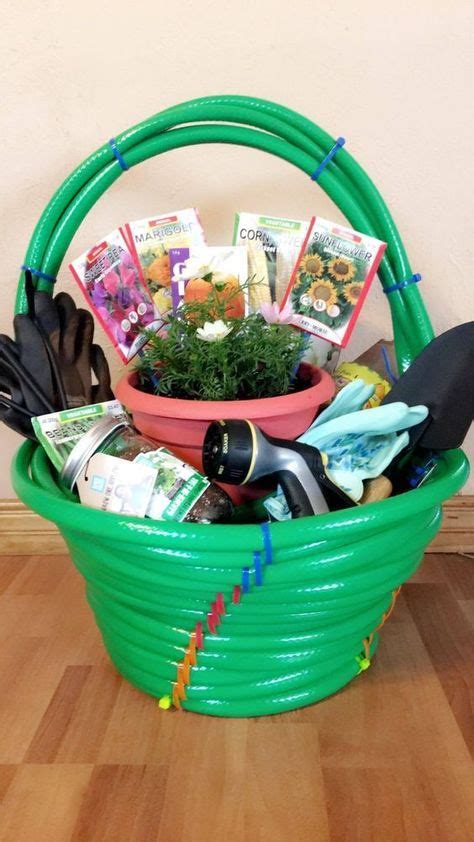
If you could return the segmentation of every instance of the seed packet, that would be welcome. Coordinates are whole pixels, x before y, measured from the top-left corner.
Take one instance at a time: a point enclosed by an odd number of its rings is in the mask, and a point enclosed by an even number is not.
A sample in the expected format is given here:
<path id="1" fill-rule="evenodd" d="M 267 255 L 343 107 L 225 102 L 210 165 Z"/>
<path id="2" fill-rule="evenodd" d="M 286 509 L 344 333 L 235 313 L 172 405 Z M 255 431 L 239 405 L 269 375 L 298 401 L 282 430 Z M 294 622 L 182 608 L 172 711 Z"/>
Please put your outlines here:
<path id="1" fill-rule="evenodd" d="M 249 299 L 250 309 L 255 312 L 259 309 L 261 303 L 281 302 L 288 286 L 292 273 L 308 230 L 309 222 L 305 221 L 279 218 L 244 212 L 239 212 L 235 216 L 233 244 L 246 245 L 248 254 L 248 276 L 254 280 L 250 288 Z"/>
<path id="2" fill-rule="evenodd" d="M 109 415 L 119 420 L 128 420 L 127 414 L 121 403 L 115 399 L 111 401 L 104 402 L 42 415 L 32 418 L 32 423 L 35 434 L 50 460 L 57 470 L 61 471 L 72 449 L 82 437 L 102 416 Z"/>
<path id="3" fill-rule="evenodd" d="M 142 278 L 147 287 L 160 314 L 164 317 L 171 308 L 169 250 L 172 248 L 200 246 L 205 244 L 205 238 L 197 209 L 189 208 L 167 214 L 127 223 L 125 227 L 125 234 L 142 274 Z"/>
<path id="4" fill-rule="evenodd" d="M 123 361 L 127 363 L 133 358 L 147 341 L 144 329 L 157 331 L 163 323 L 146 288 L 141 280 L 140 273 L 121 230 L 117 228 L 91 249 L 72 262 L 70 268 L 73 276 Z"/>
<path id="5" fill-rule="evenodd" d="M 290 303 L 294 313 L 291 324 L 342 347 L 346 347 L 363 303 L 384 252 L 386 244 L 369 236 L 318 217 L 313 217 L 284 299 L 284 304 Z"/>
<path id="6" fill-rule="evenodd" d="M 171 272 L 171 291 L 173 308 L 175 313 L 181 302 L 187 303 L 205 301 L 213 285 L 224 300 L 230 299 L 226 312 L 228 318 L 243 317 L 248 311 L 248 286 L 238 295 L 239 287 L 244 286 L 248 276 L 247 251 L 246 246 L 195 246 L 190 248 L 172 248 L 169 253 Z"/>
<path id="7" fill-rule="evenodd" d="M 138 454 L 133 461 L 100 452 L 96 452 L 88 461 L 86 468 L 80 473 L 76 484 L 80 499 L 83 504 L 105 511 L 169 521 L 183 521 L 210 486 L 210 482 L 193 468 L 180 460 L 166 449 L 161 447 L 154 451 Z"/>

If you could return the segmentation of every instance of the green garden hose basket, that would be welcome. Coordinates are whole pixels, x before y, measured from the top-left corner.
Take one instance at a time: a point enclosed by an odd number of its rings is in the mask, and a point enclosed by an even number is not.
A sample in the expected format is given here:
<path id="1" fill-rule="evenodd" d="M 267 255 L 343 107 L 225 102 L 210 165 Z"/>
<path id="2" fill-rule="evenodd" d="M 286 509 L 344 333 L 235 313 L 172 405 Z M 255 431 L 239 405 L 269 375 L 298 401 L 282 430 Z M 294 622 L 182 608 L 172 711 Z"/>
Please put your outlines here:
<path id="1" fill-rule="evenodd" d="M 310 704 L 332 694 L 369 666 L 379 630 L 393 606 L 401 584 L 414 572 L 441 523 L 441 503 L 460 489 L 468 476 L 468 462 L 460 450 L 445 452 L 433 477 L 422 487 L 381 502 L 300 520 L 260 525 L 208 525 L 158 522 L 91 510 L 66 497 L 42 449 L 27 441 L 20 448 L 13 463 L 13 485 L 22 502 L 59 526 L 75 564 L 85 580 L 87 596 L 113 663 L 132 684 L 162 701 L 191 711 L 224 716 L 254 716 L 282 712 Z M 413 275 L 401 239 L 383 199 L 366 174 L 343 147 L 322 170 L 320 166 L 336 142 L 307 118 L 274 103 L 241 96 L 216 96 L 195 100 L 166 110 L 116 137 L 84 161 L 58 189 L 37 223 L 24 263 L 35 268 L 38 288 L 49 291 L 76 230 L 90 208 L 123 171 L 152 156 L 191 144 L 228 143 L 253 147 L 283 158 L 310 176 L 319 170 L 318 183 L 340 208 L 352 226 L 389 244 L 378 273 L 384 289 L 403 284 L 387 296 L 391 310 L 398 363 L 403 371 L 434 336 L 416 284 L 402 285 Z M 26 311 L 23 274 L 18 289 L 16 312 Z"/>

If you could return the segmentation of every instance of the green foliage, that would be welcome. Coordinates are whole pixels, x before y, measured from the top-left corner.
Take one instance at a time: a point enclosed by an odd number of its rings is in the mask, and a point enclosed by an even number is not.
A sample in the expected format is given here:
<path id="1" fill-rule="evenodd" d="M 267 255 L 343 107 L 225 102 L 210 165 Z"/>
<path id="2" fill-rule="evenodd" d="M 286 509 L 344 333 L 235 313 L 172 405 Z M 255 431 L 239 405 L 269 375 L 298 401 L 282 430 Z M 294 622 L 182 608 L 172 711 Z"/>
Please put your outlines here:
<path id="1" fill-rule="evenodd" d="M 148 334 L 149 341 L 144 350 L 137 368 L 142 386 L 145 390 L 164 396 L 188 399 L 218 401 L 269 397 L 286 394 L 294 388 L 293 375 L 304 350 L 306 340 L 304 334 L 288 325 L 266 323 L 260 313 L 226 321 L 233 329 L 224 339 L 212 342 L 203 341 L 195 331 L 207 321 L 226 320 L 225 313 L 231 296 L 223 296 L 221 289 L 214 289 L 207 301 L 182 304 L 177 315 L 170 314 L 169 325 L 164 335 Z M 159 384 L 153 388 L 150 376 L 152 372 L 159 377 Z"/>

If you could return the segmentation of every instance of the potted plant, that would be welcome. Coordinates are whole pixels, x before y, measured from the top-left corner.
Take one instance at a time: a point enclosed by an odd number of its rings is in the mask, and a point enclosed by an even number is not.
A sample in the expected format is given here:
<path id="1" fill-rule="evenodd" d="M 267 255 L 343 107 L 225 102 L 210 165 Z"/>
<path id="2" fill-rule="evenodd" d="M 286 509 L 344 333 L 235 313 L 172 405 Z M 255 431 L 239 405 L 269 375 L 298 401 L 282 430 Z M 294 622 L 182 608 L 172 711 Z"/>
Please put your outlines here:
<path id="1" fill-rule="evenodd" d="M 201 450 L 205 433 L 210 422 L 223 418 L 248 418 L 271 436 L 295 439 L 308 428 L 321 406 L 334 394 L 334 383 L 328 372 L 301 361 L 306 345 L 306 335 L 289 325 L 290 312 L 274 304 L 263 304 L 259 312 L 234 318 L 229 315 L 235 313 L 235 288 L 209 284 L 209 294 L 181 304 L 176 313 L 169 313 L 167 327 L 157 334 L 149 334 L 137 368 L 122 377 L 115 390 L 118 398 L 132 413 L 137 428 L 202 471 Z"/>

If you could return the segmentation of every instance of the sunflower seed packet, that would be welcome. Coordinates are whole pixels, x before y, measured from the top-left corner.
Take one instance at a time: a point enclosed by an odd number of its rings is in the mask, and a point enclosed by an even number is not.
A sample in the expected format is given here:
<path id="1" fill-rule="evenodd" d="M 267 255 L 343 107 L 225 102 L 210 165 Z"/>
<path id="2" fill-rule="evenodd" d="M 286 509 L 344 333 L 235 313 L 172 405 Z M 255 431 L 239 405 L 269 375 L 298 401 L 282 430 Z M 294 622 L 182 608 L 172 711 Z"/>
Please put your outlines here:
<path id="1" fill-rule="evenodd" d="M 283 304 L 291 304 L 293 315 L 291 323 L 297 327 L 341 347 L 346 347 L 387 244 L 372 237 L 318 217 L 313 217 L 284 298 Z"/>
<path id="2" fill-rule="evenodd" d="M 170 248 L 187 248 L 204 245 L 206 241 L 197 208 L 189 208 L 162 215 L 126 223 L 125 234 L 142 274 L 142 278 L 152 297 L 155 306 L 163 318 L 170 310 L 172 305 L 171 296 L 171 278 L 169 254 Z"/>

